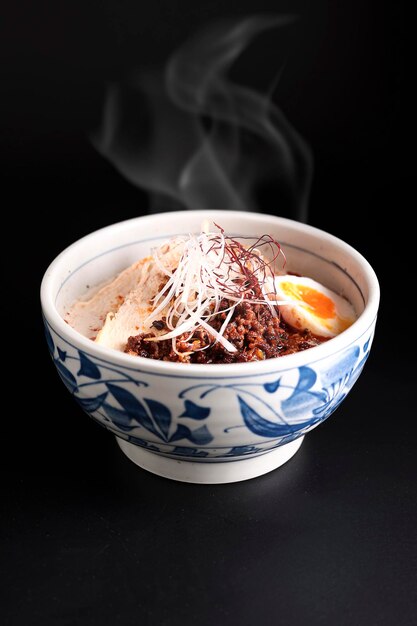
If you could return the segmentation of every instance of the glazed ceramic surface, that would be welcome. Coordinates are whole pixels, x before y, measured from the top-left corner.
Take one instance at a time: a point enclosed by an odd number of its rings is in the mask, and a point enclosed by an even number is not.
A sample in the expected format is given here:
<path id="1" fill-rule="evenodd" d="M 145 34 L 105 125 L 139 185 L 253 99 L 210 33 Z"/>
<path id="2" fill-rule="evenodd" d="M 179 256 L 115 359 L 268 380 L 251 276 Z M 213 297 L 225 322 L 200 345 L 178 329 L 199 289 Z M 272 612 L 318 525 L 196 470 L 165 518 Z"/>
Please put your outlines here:
<path id="1" fill-rule="evenodd" d="M 379 299 L 378 282 L 372 269 L 365 259 L 351 247 L 332 236 L 311 227 L 277 217 L 247 213 L 186 211 L 143 217 L 114 225 L 96 232 L 75 243 L 61 254 L 47 270 L 42 286 L 42 303 L 48 347 L 58 372 L 72 396 L 87 413 L 121 440 L 121 448 L 136 463 L 165 476 L 193 482 L 225 482 L 253 477 L 278 466 L 296 451 L 299 443 L 288 446 L 330 416 L 346 396 L 359 376 L 369 354 L 373 336 Z M 138 259 L 149 254 L 152 247 L 175 235 L 198 232 L 204 219 L 217 222 L 232 236 L 255 236 L 269 233 L 281 243 L 287 258 L 286 269 L 312 277 L 349 299 L 356 309 L 358 320 L 342 334 L 321 345 L 296 354 L 259 362 L 218 365 L 168 363 L 126 355 L 97 345 L 68 326 L 62 317 L 73 302 Z"/>

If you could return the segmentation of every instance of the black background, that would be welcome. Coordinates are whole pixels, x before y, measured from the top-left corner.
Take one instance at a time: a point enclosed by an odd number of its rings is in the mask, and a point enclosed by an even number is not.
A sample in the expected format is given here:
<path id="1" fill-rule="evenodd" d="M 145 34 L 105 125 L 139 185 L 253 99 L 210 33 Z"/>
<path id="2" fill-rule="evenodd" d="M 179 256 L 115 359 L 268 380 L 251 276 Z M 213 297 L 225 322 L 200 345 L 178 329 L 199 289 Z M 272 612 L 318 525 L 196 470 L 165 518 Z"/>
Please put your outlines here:
<path id="1" fill-rule="evenodd" d="M 400 312 L 412 333 L 412 321 L 405 318 L 408 295 L 406 245 L 407 221 L 412 211 L 410 141 L 411 109 L 408 93 L 411 86 L 408 17 L 401 2 L 389 7 L 369 2 L 296 1 L 190 2 L 122 0 L 118 2 L 63 3 L 59 2 L 17 3 L 8 9 L 1 41 L 5 45 L 1 71 L 1 170 L 5 174 L 2 233 L 17 251 L 13 259 L 7 253 L 2 263 L 7 335 L 3 355 L 10 365 L 1 390 L 12 408 L 3 408 L 0 614 L 4 625 L 171 624 L 411 624 L 416 612 L 416 468 L 413 437 L 412 356 L 391 315 Z M 339 236 L 358 248 L 375 267 L 382 286 L 382 307 L 373 351 L 362 378 L 331 420 L 307 437 L 299 454 L 280 470 L 246 483 L 213 487 L 174 483 L 139 470 L 120 454 L 112 437 L 90 421 L 71 402 L 53 370 L 43 341 L 38 300 L 39 282 L 48 264 L 62 248 L 95 228 L 147 212 L 148 196 L 125 181 L 91 147 L 87 134 L 98 125 L 105 82 L 118 79 L 131 68 L 161 62 L 187 35 L 213 18 L 251 14 L 260 10 L 296 13 L 301 17 L 286 37 L 287 61 L 275 99 L 313 149 L 316 164 L 308 221 Z M 274 39 L 269 37 L 267 49 L 257 53 L 269 63 L 274 56 Z"/>

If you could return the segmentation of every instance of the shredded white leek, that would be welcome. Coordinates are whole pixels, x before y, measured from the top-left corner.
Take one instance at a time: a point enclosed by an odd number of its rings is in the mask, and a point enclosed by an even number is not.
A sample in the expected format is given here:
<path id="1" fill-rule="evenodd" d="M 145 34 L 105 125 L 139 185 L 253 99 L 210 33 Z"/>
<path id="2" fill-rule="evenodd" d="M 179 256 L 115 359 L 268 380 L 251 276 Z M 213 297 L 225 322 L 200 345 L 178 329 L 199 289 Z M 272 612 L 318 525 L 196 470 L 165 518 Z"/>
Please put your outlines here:
<path id="1" fill-rule="evenodd" d="M 198 235 L 191 234 L 187 237 L 179 237 L 169 242 L 169 249 L 180 245 L 183 249 L 177 268 L 173 271 L 164 264 L 164 253 L 167 249 L 166 245 L 153 251 L 155 262 L 160 271 L 167 277 L 167 282 L 154 298 L 152 312 L 144 322 L 149 325 L 163 315 L 168 332 L 147 339 L 147 341 L 158 341 L 172 339 L 174 351 L 178 353 L 176 345 L 176 338 L 188 332 L 188 341 L 192 341 L 194 332 L 201 327 L 229 352 L 236 352 L 236 347 L 224 337 L 224 332 L 232 317 L 236 306 L 245 299 L 249 299 L 253 303 L 259 303 L 268 305 L 273 315 L 277 315 L 276 306 L 282 304 L 269 296 L 267 286 L 273 284 L 271 269 L 259 251 L 252 248 L 250 254 L 245 252 L 245 248 L 233 240 L 235 247 L 230 246 L 223 232 L 203 232 Z M 226 314 L 220 330 L 216 331 L 209 323 L 212 318 L 221 313 Z M 249 275 L 259 288 L 255 297 Z M 240 259 L 236 254 L 236 249 L 244 251 Z M 225 308 L 223 300 L 233 303 Z M 207 345 L 196 349 L 206 349 Z"/>

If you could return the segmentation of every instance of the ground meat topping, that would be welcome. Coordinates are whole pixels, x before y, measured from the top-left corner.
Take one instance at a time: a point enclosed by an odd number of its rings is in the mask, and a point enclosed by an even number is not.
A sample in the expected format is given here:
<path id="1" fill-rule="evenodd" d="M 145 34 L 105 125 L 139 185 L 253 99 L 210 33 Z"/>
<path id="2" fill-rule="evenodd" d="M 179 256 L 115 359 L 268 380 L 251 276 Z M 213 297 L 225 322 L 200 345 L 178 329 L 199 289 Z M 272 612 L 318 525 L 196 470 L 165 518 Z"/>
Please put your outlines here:
<path id="1" fill-rule="evenodd" d="M 186 333 L 177 338 L 176 347 L 177 352 L 173 351 L 172 340 L 146 341 L 147 338 L 155 336 L 152 332 L 129 337 L 125 352 L 131 355 L 173 362 L 212 364 L 257 361 L 285 355 L 301 351 L 321 343 L 326 340 L 315 336 L 308 330 L 296 330 L 285 324 L 279 317 L 275 317 L 267 305 L 244 301 L 236 306 L 233 315 L 224 332 L 224 337 L 237 348 L 236 352 L 228 352 L 219 342 L 215 342 L 206 330 L 201 327 L 194 332 L 191 341 Z M 220 313 L 211 319 L 210 324 L 215 330 L 219 331 L 227 313 Z M 221 309 L 227 309 L 228 301 L 223 301 Z"/>

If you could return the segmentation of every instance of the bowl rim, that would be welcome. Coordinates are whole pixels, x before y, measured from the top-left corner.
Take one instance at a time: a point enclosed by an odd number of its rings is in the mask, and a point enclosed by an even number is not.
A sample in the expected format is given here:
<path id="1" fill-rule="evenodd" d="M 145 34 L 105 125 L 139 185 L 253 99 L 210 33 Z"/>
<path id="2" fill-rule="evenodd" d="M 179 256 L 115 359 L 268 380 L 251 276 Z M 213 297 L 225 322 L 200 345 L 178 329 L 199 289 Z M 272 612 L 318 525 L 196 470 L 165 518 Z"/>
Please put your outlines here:
<path id="1" fill-rule="evenodd" d="M 349 244 L 324 230 L 286 218 L 268 214 L 251 212 L 183 210 L 141 216 L 117 222 L 91 232 L 66 247 L 51 263 L 46 270 L 42 280 L 40 294 L 44 317 L 55 333 L 72 346 L 102 361 L 110 362 L 134 371 L 143 371 L 170 376 L 212 376 L 231 377 L 270 373 L 272 371 L 281 371 L 314 363 L 342 351 L 362 337 L 371 329 L 375 322 L 379 305 L 380 291 L 377 277 L 372 267 L 365 257 Z M 358 262 L 362 270 L 369 289 L 368 298 L 363 311 L 352 325 L 340 334 L 326 342 L 301 352 L 265 360 L 240 363 L 210 364 L 190 364 L 155 360 L 126 354 L 97 344 L 81 334 L 66 323 L 56 308 L 53 295 L 53 290 L 55 275 L 68 255 L 78 247 L 83 247 L 92 239 L 113 230 L 122 230 L 131 225 L 141 222 L 162 219 L 167 216 L 173 219 L 191 215 L 214 218 L 225 216 L 236 218 L 239 214 L 251 220 L 272 220 L 283 225 L 288 225 L 295 230 L 309 234 L 335 245 Z"/>

